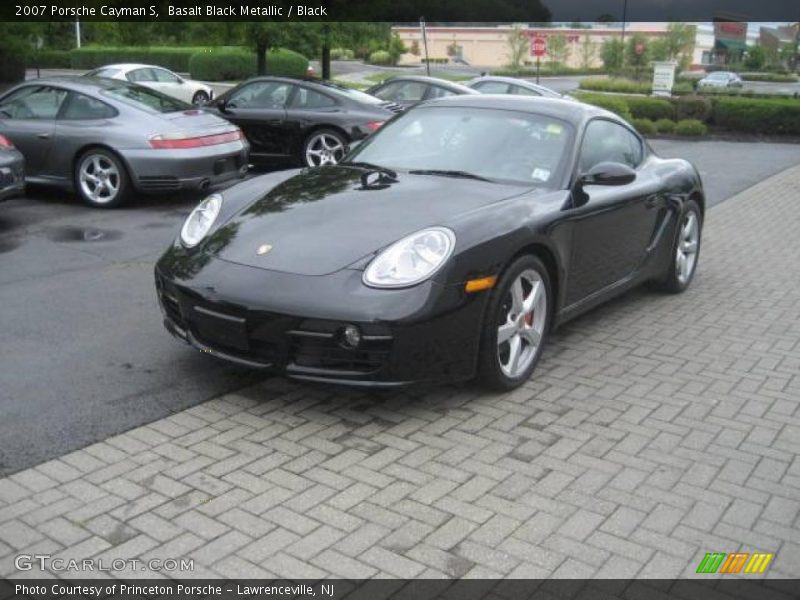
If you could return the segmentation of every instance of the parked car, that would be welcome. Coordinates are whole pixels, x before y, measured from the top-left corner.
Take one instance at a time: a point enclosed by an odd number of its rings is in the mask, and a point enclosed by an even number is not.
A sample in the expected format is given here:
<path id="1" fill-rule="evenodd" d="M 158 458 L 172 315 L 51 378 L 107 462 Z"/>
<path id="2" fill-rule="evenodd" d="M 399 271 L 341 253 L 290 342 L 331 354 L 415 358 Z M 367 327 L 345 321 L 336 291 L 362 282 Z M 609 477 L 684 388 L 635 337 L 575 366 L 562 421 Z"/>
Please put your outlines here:
<path id="1" fill-rule="evenodd" d="M 114 79 L 78 77 L 29 80 L 13 88 L 0 97 L 0 133 L 12 141 L 25 157 L 27 182 L 55 185 L 72 189 L 90 206 L 111 207 L 120 205 L 135 191 L 148 193 L 206 189 L 210 185 L 244 176 L 248 165 L 248 144 L 240 130 L 228 122 L 154 90 Z"/>
<path id="2" fill-rule="evenodd" d="M 713 87 L 720 88 L 735 87 L 740 88 L 743 86 L 743 82 L 739 75 L 735 73 L 724 71 L 716 71 L 707 75 L 697 82 L 698 87 Z"/>
<path id="3" fill-rule="evenodd" d="M 465 85 L 484 94 L 509 94 L 529 96 L 538 96 L 556 98 L 569 98 L 549 88 L 521 79 L 509 77 L 493 76 L 482 76 L 469 81 Z"/>
<path id="4" fill-rule="evenodd" d="M 451 381 L 478 377 L 492 388 L 509 389 L 526 382 L 538 361 L 551 328 L 638 284 L 650 282 L 672 293 L 687 289 L 697 266 L 705 197 L 698 172 L 687 160 L 658 158 L 632 126 L 608 111 L 574 101 L 516 96 L 463 95 L 431 101 L 410 109 L 366 139 L 338 165 L 273 173 L 257 177 L 204 200 L 188 217 L 177 239 L 156 265 L 156 285 L 168 331 L 202 351 L 246 366 L 277 369 L 295 378 L 360 385 L 390 386 L 420 381 Z"/>
<path id="5" fill-rule="evenodd" d="M 423 76 L 396 76 L 388 79 L 368 89 L 366 92 L 385 101 L 393 102 L 405 108 L 410 107 L 422 101 L 456 95 L 475 94 L 479 92 L 462 84 L 438 78 Z"/>
<path id="6" fill-rule="evenodd" d="M 20 193 L 24 190 L 25 183 L 24 170 L 24 158 L 8 138 L 0 133 L 0 201 L 5 200 Z"/>
<path id="7" fill-rule="evenodd" d="M 212 87 L 204 83 L 183 78 L 177 74 L 165 68 L 151 65 L 135 64 L 116 64 L 102 67 L 89 72 L 86 76 L 95 77 L 103 77 L 126 81 L 147 87 L 196 106 L 202 106 L 214 99 L 214 92 Z"/>
<path id="8" fill-rule="evenodd" d="M 343 157 L 350 142 L 365 138 L 401 109 L 393 103 L 383 101 L 362 92 L 324 81 L 274 77 L 258 77 L 249 80 L 226 92 L 207 108 L 241 128 L 251 144 L 251 158 L 254 163 L 269 163 L 290 161 L 308 166 L 335 164 Z"/>

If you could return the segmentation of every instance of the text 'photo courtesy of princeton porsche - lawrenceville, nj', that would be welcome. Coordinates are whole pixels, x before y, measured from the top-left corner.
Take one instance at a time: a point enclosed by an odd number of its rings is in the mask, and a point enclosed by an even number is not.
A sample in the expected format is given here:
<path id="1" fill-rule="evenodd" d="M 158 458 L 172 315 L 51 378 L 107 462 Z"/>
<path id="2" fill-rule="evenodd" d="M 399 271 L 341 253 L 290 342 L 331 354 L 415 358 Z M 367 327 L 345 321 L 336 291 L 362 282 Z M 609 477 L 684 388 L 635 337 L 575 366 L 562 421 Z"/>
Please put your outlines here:
<path id="1" fill-rule="evenodd" d="M 800 11 L 784 1 L 530 0 L 111 1 L 79 0 L 46 4 L 15 0 L 0 12 L 0 600 L 110 599 L 553 600 L 795 600 L 800 598 L 800 101 Z"/>

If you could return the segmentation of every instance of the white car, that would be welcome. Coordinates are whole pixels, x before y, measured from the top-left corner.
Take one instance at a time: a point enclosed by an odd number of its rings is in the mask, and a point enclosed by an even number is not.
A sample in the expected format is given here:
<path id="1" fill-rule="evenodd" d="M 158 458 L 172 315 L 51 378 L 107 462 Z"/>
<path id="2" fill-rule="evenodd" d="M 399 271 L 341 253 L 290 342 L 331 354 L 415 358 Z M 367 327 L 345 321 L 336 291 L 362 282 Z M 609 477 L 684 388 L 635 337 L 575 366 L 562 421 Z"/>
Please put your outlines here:
<path id="1" fill-rule="evenodd" d="M 709 74 L 698 82 L 698 87 L 720 87 L 724 88 L 731 87 L 742 87 L 743 83 L 739 75 L 735 73 L 724 71 L 717 71 Z"/>
<path id="2" fill-rule="evenodd" d="M 92 76 L 123 80 L 147 87 L 183 101 L 200 106 L 204 105 L 213 100 L 214 95 L 213 90 L 209 85 L 196 81 L 185 79 L 171 71 L 158 66 L 138 64 L 116 64 L 102 67 L 89 72 L 86 76 Z"/>

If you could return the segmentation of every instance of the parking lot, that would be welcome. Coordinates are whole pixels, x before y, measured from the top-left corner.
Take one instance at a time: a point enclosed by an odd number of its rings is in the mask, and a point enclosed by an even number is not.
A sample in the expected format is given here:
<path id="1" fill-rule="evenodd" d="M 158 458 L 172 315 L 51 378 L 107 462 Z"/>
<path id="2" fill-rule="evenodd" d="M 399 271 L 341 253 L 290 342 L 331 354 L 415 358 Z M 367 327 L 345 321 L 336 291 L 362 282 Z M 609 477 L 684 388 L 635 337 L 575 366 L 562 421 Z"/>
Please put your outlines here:
<path id="1" fill-rule="evenodd" d="M 219 363 L 175 341 L 163 330 L 152 284 L 152 265 L 198 197 L 146 198 L 120 211 L 87 210 L 65 194 L 38 189 L 0 206 L 0 286 L 4 337 L 0 358 L 0 470 L 7 478 L 0 480 L 0 576 L 14 573 L 12 557 L 21 550 L 79 557 L 190 556 L 197 561 L 193 576 L 284 577 L 460 577 L 669 577 L 692 574 L 705 552 L 762 551 L 776 554 L 767 576 L 791 576 L 800 564 L 800 444 L 800 339 L 796 202 L 800 181 L 797 145 L 656 141 L 652 145 L 664 155 L 693 159 L 704 178 L 710 203 L 703 259 L 693 289 L 677 298 L 637 290 L 565 327 L 554 337 L 533 380 L 512 394 L 492 396 L 468 385 L 369 393 L 290 383 Z"/>

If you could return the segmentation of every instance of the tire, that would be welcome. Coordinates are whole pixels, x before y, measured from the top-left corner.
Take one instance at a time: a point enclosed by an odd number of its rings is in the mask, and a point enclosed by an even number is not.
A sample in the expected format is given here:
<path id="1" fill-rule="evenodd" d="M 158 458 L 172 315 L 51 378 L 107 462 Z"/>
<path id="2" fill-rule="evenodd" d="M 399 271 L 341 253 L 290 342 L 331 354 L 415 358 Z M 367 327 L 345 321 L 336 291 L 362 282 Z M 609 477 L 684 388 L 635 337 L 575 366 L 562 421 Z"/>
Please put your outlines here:
<path id="1" fill-rule="evenodd" d="M 310 167 L 336 164 L 343 158 L 346 148 L 348 142 L 342 134 L 332 129 L 318 129 L 311 133 L 305 141 L 303 145 L 301 159 L 302 165 Z"/>
<path id="2" fill-rule="evenodd" d="M 83 202 L 95 208 L 112 208 L 120 206 L 126 202 L 130 194 L 131 184 L 126 168 L 119 157 L 112 152 L 102 148 L 92 148 L 83 153 L 75 163 L 74 184 L 76 192 Z"/>
<path id="3" fill-rule="evenodd" d="M 485 387 L 498 391 L 506 391 L 516 388 L 529 379 L 540 358 L 550 326 L 554 302 L 549 274 L 542 261 L 532 255 L 525 255 L 515 260 L 506 270 L 492 293 L 484 320 L 482 337 L 478 360 L 478 381 Z M 515 344 L 517 348 L 517 364 L 513 364 L 512 352 Z M 528 313 L 520 312 L 520 306 L 525 310 L 529 301 L 531 309 Z M 517 290 L 517 303 L 515 307 L 513 298 L 515 294 L 513 290 Z M 498 338 L 508 336 L 505 341 Z"/>
<path id="4" fill-rule="evenodd" d="M 657 290 L 669 293 L 680 293 L 686 290 L 692 282 L 698 264 L 702 238 L 702 214 L 696 201 L 690 200 L 684 206 L 678 221 L 672 246 L 670 263 L 666 272 L 658 279 L 652 282 L 651 287 Z M 694 226 L 690 224 L 693 220 Z"/>
<path id="5" fill-rule="evenodd" d="M 205 106 L 211 100 L 207 92 L 201 90 L 195 93 L 192 98 L 192 104 L 196 106 Z"/>

